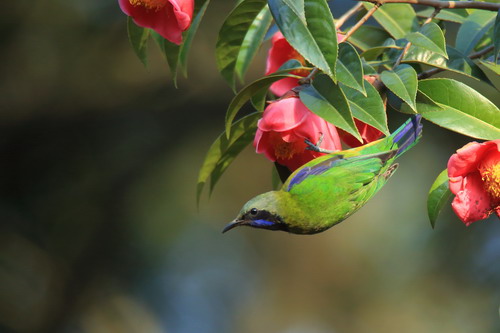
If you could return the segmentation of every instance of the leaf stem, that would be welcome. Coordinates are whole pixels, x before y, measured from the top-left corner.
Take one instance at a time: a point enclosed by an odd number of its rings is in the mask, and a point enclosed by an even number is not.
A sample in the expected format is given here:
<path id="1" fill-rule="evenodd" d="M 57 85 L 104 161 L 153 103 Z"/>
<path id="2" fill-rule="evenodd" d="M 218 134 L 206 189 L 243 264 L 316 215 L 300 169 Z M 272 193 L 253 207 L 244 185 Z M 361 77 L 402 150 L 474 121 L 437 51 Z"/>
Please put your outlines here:
<path id="1" fill-rule="evenodd" d="M 401 62 L 408 51 L 412 44 L 411 42 L 408 42 L 405 46 L 400 55 L 396 61 L 393 67 L 394 68 L 395 68 L 401 64 Z M 434 12 L 426 19 L 422 25 L 423 26 L 426 24 L 430 23 L 439 13 L 441 10 L 441 8 L 435 8 Z"/>
<path id="2" fill-rule="evenodd" d="M 457 9 L 462 8 L 490 10 L 491 11 L 498 11 L 500 8 L 500 3 L 494 3 L 474 1 L 450 1 L 428 0 L 355 0 L 357 1 L 368 2 L 372 3 L 376 5 L 381 5 L 391 3 L 403 3 L 414 4 L 433 7 L 443 9 Z"/>
<path id="3" fill-rule="evenodd" d="M 420 80 L 428 78 L 438 73 L 445 71 L 447 69 L 439 68 L 432 68 L 432 69 L 422 72 L 418 75 L 418 79 Z M 487 47 L 470 55 L 469 56 L 470 59 L 476 59 L 490 52 L 494 49 L 494 45 L 491 45 Z"/>
<path id="4" fill-rule="evenodd" d="M 343 24 L 357 12 L 362 8 L 363 4 L 360 2 L 357 4 L 349 10 L 343 15 L 335 22 L 336 28 L 336 29 L 340 29 Z"/>

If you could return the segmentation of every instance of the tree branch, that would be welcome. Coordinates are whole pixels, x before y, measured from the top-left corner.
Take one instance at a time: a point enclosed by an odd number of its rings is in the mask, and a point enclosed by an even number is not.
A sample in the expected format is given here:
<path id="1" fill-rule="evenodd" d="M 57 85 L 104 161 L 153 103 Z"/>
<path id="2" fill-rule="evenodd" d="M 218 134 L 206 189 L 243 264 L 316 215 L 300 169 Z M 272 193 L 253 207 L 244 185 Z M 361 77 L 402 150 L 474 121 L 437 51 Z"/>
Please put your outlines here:
<path id="1" fill-rule="evenodd" d="M 345 36 L 344 41 L 345 41 L 350 37 L 370 18 L 381 5 L 382 4 L 375 4 L 375 6 L 368 11 L 355 25 L 351 28 Z"/>
<path id="2" fill-rule="evenodd" d="M 462 8 L 471 8 L 480 9 L 494 11 L 498 11 L 500 8 L 500 3 L 493 3 L 474 1 L 450 1 L 428 0 L 357 0 L 355 1 L 369 2 L 379 6 L 384 4 L 393 3 L 404 3 L 421 5 L 428 6 L 436 8 L 444 9 L 445 8 L 449 9 Z"/>
<path id="3" fill-rule="evenodd" d="M 337 29 L 340 29 L 343 24 L 358 11 L 360 10 L 363 5 L 360 1 L 358 4 L 353 7 L 338 19 L 335 23 Z"/>

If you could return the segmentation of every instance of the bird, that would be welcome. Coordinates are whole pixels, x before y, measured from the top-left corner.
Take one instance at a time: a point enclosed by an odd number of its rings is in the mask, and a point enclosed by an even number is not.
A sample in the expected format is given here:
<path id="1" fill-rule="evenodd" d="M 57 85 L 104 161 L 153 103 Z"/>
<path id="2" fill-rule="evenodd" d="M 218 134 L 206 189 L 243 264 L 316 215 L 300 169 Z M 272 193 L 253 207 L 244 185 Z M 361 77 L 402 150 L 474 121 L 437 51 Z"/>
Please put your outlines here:
<path id="1" fill-rule="evenodd" d="M 415 114 L 390 135 L 381 139 L 356 148 L 332 152 L 314 159 L 303 165 L 291 174 L 279 190 L 266 192 L 257 196 L 250 200 L 244 205 L 235 219 L 224 227 L 223 233 L 240 226 L 247 226 L 260 229 L 286 232 L 296 234 L 314 234 L 322 232 L 343 221 L 357 211 L 383 187 L 398 167 L 396 159 L 417 144 L 422 135 L 421 115 Z M 308 148 L 320 152 L 327 152 L 320 148 L 320 139 L 316 145 L 307 140 Z"/>

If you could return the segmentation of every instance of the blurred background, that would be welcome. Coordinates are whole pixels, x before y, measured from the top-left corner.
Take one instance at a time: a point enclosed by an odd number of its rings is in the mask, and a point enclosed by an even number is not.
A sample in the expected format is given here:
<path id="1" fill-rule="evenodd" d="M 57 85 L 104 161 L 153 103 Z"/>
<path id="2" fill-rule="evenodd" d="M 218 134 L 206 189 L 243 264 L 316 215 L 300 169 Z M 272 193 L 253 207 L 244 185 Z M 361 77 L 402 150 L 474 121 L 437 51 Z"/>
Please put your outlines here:
<path id="1" fill-rule="evenodd" d="M 469 140 L 426 122 L 423 141 L 402 158 L 398 172 L 375 198 L 347 221 L 319 235 L 301 236 L 243 228 L 221 235 L 221 230 L 248 199 L 271 188 L 271 163 L 248 148 L 227 171 L 209 200 L 205 195 L 198 210 L 195 198 L 197 173 L 208 147 L 222 130 L 225 111 L 233 94 L 216 71 L 214 49 L 218 30 L 234 2 L 213 0 L 197 34 L 189 61 L 189 80 L 180 79 L 178 90 L 173 87 L 166 63 L 152 42 L 150 46 L 150 66 L 145 70 L 127 42 L 126 18 L 115 1 L 24 0 L 6 2 L 0 14 L 0 157 L 0 332 L 181 332 L 242 332 L 317 333 L 338 332 L 500 332 L 500 223 L 494 218 L 465 227 L 447 207 L 433 231 L 426 216 L 426 195 L 435 177 L 445 166 L 450 155 Z M 251 69 L 250 80 L 264 73 L 266 45 Z M 475 84 L 476 88 L 498 104 L 498 93 L 488 86 Z M 337 18 L 354 2 L 336 0 L 334 13 Z M 406 116 L 390 112 L 390 129 L 395 129 Z"/>

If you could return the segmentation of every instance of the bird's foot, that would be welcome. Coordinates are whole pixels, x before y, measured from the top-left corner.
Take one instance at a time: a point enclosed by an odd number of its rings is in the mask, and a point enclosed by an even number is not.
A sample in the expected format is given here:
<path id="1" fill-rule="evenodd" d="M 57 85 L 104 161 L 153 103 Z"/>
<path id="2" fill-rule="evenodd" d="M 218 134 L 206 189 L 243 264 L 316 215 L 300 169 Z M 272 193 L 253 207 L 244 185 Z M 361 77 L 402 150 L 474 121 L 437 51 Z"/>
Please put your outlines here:
<path id="1" fill-rule="evenodd" d="M 315 144 L 310 141 L 311 140 L 305 139 L 304 143 L 305 142 L 307 146 L 306 149 L 309 150 L 321 153 L 330 154 L 334 152 L 334 151 L 327 150 L 320 147 L 324 137 L 323 133 L 320 133 L 320 137 L 317 143 Z"/>

